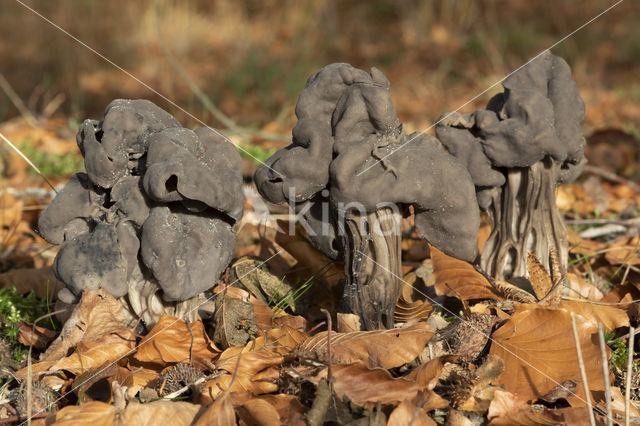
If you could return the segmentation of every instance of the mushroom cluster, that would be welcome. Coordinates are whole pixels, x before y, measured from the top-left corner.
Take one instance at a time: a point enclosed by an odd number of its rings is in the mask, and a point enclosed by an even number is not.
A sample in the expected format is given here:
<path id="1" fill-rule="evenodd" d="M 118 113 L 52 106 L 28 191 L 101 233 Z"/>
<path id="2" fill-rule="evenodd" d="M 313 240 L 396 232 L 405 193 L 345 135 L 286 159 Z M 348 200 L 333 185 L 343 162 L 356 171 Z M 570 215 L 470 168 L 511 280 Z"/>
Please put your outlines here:
<path id="1" fill-rule="evenodd" d="M 447 114 L 436 128 L 436 135 L 449 151 L 466 165 L 476 186 L 478 203 L 481 209 L 487 211 L 492 222 L 492 232 L 481 253 L 480 266 L 490 275 L 501 280 L 518 281 L 527 277 L 526 259 L 529 252 L 534 252 L 540 261 L 551 271 L 550 254 L 554 248 L 558 253 L 561 267 L 566 268 L 568 258 L 566 228 L 555 202 L 555 192 L 557 185 L 571 181 L 578 176 L 585 161 L 583 153 L 585 142 L 580 127 L 585 110 L 567 62 L 546 51 L 503 81 L 504 92 L 493 97 L 488 103 L 487 107 L 470 114 Z"/>
<path id="2" fill-rule="evenodd" d="M 369 73 L 343 63 L 327 65 L 310 77 L 299 97 L 296 109 L 297 123 L 293 131 L 293 142 L 269 158 L 255 173 L 255 182 L 261 195 L 272 203 L 290 203 L 294 208 L 314 245 L 332 259 L 344 259 L 346 278 L 342 309 L 360 315 L 365 329 L 393 326 L 393 313 L 402 285 L 400 224 L 402 217 L 408 215 L 412 205 L 417 228 L 428 241 L 445 252 L 459 258 L 472 261 L 476 258 L 479 217 L 473 182 L 466 168 L 443 149 L 437 139 L 422 133 L 405 134 L 391 101 L 389 80 L 375 68 Z"/>
<path id="3" fill-rule="evenodd" d="M 60 299 L 68 303 L 74 302 L 84 289 L 106 288 L 114 297 L 120 298 L 134 318 L 140 317 L 151 327 L 162 314 L 180 315 L 193 320 L 197 314 L 195 308 L 204 291 L 213 286 L 232 258 L 235 247 L 235 224 L 241 219 L 244 202 L 242 191 L 241 160 L 235 148 L 219 133 L 209 128 L 185 129 L 168 113 L 147 100 L 114 100 L 106 109 L 103 121 L 85 120 L 77 134 L 77 142 L 85 162 L 86 173 L 76 173 L 42 213 L 39 220 L 39 233 L 49 242 L 62 245 L 54 264 L 55 274 L 67 286 L 59 294 Z"/>

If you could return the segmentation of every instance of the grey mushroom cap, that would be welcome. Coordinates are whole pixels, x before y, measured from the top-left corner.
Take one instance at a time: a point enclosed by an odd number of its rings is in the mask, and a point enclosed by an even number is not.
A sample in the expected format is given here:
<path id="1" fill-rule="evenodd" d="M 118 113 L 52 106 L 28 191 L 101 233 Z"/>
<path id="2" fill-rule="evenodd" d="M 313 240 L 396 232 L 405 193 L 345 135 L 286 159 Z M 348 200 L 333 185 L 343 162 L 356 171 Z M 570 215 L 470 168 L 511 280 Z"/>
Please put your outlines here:
<path id="1" fill-rule="evenodd" d="M 477 188 L 481 208 L 485 208 L 489 200 L 480 194 L 504 184 L 504 170 L 508 168 L 523 168 L 528 167 L 548 156 L 561 165 L 558 183 L 569 182 L 578 176 L 585 162 L 584 155 L 585 142 L 580 126 L 585 110 L 575 83 L 571 78 L 571 71 L 566 61 L 546 51 L 503 81 L 504 92 L 493 97 L 489 102 L 486 109 L 463 115 L 456 113 L 448 114 L 441 119 L 436 127 L 436 135 L 446 148 L 467 167 Z"/>
<path id="2" fill-rule="evenodd" d="M 213 208 L 228 215 L 234 223 L 239 221 L 243 214 L 244 200 L 242 189 L 241 160 L 235 148 L 211 129 L 201 128 L 194 131 L 182 128 L 170 128 L 156 133 L 149 138 L 149 148 L 146 159 L 147 167 L 143 180 L 143 185 L 146 192 L 153 200 L 164 202 L 185 201 L 187 208 L 200 212 L 206 208 Z M 199 208 L 194 202 L 202 204 Z"/>
<path id="3" fill-rule="evenodd" d="M 80 295 L 85 288 L 95 290 L 101 287 L 106 289 L 115 297 L 124 296 L 128 290 L 127 278 L 137 263 L 137 253 L 139 245 L 135 231 L 125 226 L 117 228 L 113 225 L 99 224 L 90 232 L 80 235 L 63 245 L 55 260 L 54 269 L 57 276 L 75 296 Z"/>
<path id="4" fill-rule="evenodd" d="M 104 188 L 110 188 L 122 177 L 131 173 L 137 165 L 137 159 L 147 151 L 147 138 L 153 133 L 168 127 L 180 127 L 179 122 L 171 115 L 148 100 L 128 100 L 118 99 L 110 103 L 106 108 L 103 121 L 87 120 L 82 124 L 76 136 L 77 142 L 85 161 L 85 167 L 90 178 L 97 185 Z"/>
<path id="5" fill-rule="evenodd" d="M 383 74 L 374 68 L 370 74 L 346 64 L 331 64 L 312 76 L 300 96 L 296 110 L 300 119 L 293 133 L 294 139 L 292 145 L 276 153 L 256 172 L 255 179 L 259 192 L 271 202 L 300 202 L 311 199 L 323 189 L 329 189 L 332 208 L 339 212 L 355 202 L 369 211 L 377 210 L 383 204 L 413 205 L 416 212 L 416 222 L 420 231 L 430 242 L 449 254 L 467 260 L 474 260 L 477 254 L 477 237 L 479 218 L 473 183 L 468 171 L 452 156 L 447 153 L 436 139 L 422 134 L 405 135 L 390 98 L 389 82 Z M 331 239 L 318 234 L 309 238 L 328 256 L 335 258 L 338 249 Z M 290 188 L 295 188 L 295 198 L 289 194 Z"/>
<path id="6" fill-rule="evenodd" d="M 85 173 L 78 173 L 73 175 L 65 186 L 56 196 L 40 215 L 38 222 L 38 232 L 44 239 L 53 244 L 61 244 L 74 238 L 79 235 L 89 232 L 90 228 L 91 218 L 99 215 L 105 199 L 104 193 L 98 193 L 95 186 L 91 182 Z"/>
<path id="7" fill-rule="evenodd" d="M 77 173 L 43 212 L 39 220 L 39 231 L 44 238 L 55 244 L 63 244 L 55 260 L 54 272 L 68 287 L 61 297 L 70 300 L 86 289 L 106 288 L 116 298 L 128 293 L 131 280 L 144 276 L 156 281 L 166 301 L 182 301 L 192 297 L 212 286 L 228 264 L 235 249 L 234 226 L 242 217 L 244 202 L 242 187 L 241 159 L 234 146 L 212 128 L 202 128 L 195 131 L 183 129 L 173 117 L 150 102 L 143 100 L 115 100 L 107 108 L 103 122 L 87 121 L 78 133 L 78 143 L 84 156 L 88 174 Z"/>
<path id="8" fill-rule="evenodd" d="M 369 74 L 344 63 L 336 63 L 324 67 L 309 78 L 303 91 L 300 93 L 296 107 L 296 114 L 298 121 L 292 132 L 292 144 L 271 156 L 256 172 L 254 178 L 258 190 L 263 197 L 273 203 L 300 202 L 308 200 L 328 185 L 329 179 L 329 165 L 332 161 L 333 147 L 333 138 L 332 119 L 336 104 L 354 80 L 366 78 Z"/>
<path id="9" fill-rule="evenodd" d="M 143 227 L 141 238 L 141 255 L 145 265 L 151 270 L 163 291 L 163 299 L 167 301 L 178 301 L 190 298 L 214 286 L 216 281 L 231 260 L 235 249 L 235 235 L 232 227 L 220 214 L 210 210 L 201 215 L 191 213 L 182 207 L 152 207 L 150 215 Z"/>

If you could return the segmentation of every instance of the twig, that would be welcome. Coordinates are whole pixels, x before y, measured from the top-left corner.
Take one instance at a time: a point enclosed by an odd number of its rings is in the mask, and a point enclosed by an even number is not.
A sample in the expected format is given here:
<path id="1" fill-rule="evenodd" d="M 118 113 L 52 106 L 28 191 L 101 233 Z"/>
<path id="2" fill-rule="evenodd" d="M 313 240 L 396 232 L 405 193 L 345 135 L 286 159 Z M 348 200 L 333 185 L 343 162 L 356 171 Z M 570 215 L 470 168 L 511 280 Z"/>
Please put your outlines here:
<path id="1" fill-rule="evenodd" d="M 0 419 L 0 424 L 8 424 L 16 422 L 23 422 L 27 420 L 27 416 L 12 416 L 14 417 L 3 418 L 5 419 Z M 55 412 L 44 412 L 40 413 L 37 413 L 30 417 L 35 419 L 39 418 L 43 418 L 53 414 L 55 414 Z"/>
<path id="2" fill-rule="evenodd" d="M 21 99 L 13 89 L 2 73 L 0 73 L 0 87 L 5 93 L 24 119 L 31 127 L 37 127 L 37 120 L 33 114 L 29 110 L 26 106 Z"/>
<path id="3" fill-rule="evenodd" d="M 627 365 L 627 370 L 625 388 L 625 426 L 629 426 L 630 422 L 630 398 L 631 382 L 634 348 L 635 328 L 632 326 L 630 326 L 629 331 L 629 341 Z"/>
<path id="4" fill-rule="evenodd" d="M 332 372 L 332 368 L 331 345 L 331 341 L 332 319 L 330 313 L 325 309 L 323 308 L 319 310 L 326 315 L 327 321 L 327 349 L 328 363 L 327 378 L 331 388 Z"/>
<path id="5" fill-rule="evenodd" d="M 583 358 L 579 340 L 575 318 L 575 314 L 571 311 L 571 321 L 574 338 L 577 354 L 578 361 L 583 387 L 585 393 L 585 397 L 589 414 L 590 425 L 595 426 L 595 418 L 593 413 L 593 409 L 588 383 L 586 371 Z"/>
<path id="6" fill-rule="evenodd" d="M 0 138 L 6 143 L 21 157 L 36 171 L 38 175 L 42 177 L 47 184 L 51 187 L 53 191 L 57 194 L 57 192 L 54 186 L 32 161 L 23 153 L 7 138 L 0 132 Z"/>
<path id="7" fill-rule="evenodd" d="M 636 192 L 640 194 L 640 186 L 634 182 L 627 179 L 607 170 L 591 165 L 585 165 L 583 169 L 583 173 L 589 173 L 597 175 L 606 179 L 610 181 L 622 184 L 628 186 Z"/>
<path id="8" fill-rule="evenodd" d="M 607 356 L 606 351 L 606 345 L 604 337 L 604 332 L 602 323 L 598 323 L 598 330 L 599 344 L 601 353 L 602 371 L 604 380 L 605 388 L 606 411 L 607 413 L 607 426 L 613 426 L 612 416 L 611 401 L 611 393 L 609 373 Z"/>

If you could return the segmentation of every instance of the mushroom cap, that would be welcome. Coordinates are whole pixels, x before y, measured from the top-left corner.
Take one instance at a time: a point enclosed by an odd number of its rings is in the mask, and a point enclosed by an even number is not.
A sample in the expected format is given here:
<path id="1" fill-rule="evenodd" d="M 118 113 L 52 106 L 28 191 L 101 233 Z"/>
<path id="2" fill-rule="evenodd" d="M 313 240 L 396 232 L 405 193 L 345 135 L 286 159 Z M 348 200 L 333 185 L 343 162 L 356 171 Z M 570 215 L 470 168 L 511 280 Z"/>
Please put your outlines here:
<path id="1" fill-rule="evenodd" d="M 98 215 L 105 200 L 105 194 L 98 192 L 85 173 L 73 174 L 65 186 L 48 205 L 41 214 L 38 221 L 38 232 L 44 239 L 53 244 L 61 244 L 74 238 L 79 235 L 89 232 L 92 218 Z"/>
<path id="2" fill-rule="evenodd" d="M 565 61 L 546 51 L 503 81 L 504 92 L 496 95 L 488 102 L 487 107 L 470 114 L 449 113 L 437 121 L 436 135 L 449 152 L 462 162 L 469 171 L 476 188 L 479 205 L 484 211 L 490 206 L 492 188 L 503 186 L 505 180 L 504 168 L 528 167 L 548 156 L 561 165 L 557 183 L 569 182 L 577 178 L 585 162 L 584 155 L 585 142 L 579 126 L 584 116 L 584 104 L 571 77 L 571 70 Z"/>
<path id="3" fill-rule="evenodd" d="M 485 153 L 493 165 L 499 167 L 528 167 L 547 156 L 551 156 L 557 162 L 561 164 L 565 162 L 576 164 L 582 160 L 585 142 L 580 126 L 585 111 L 584 103 L 580 97 L 575 83 L 572 79 L 570 67 L 562 58 L 555 56 L 547 51 L 513 74 L 502 83 L 506 91 L 491 100 L 487 108 L 494 111 L 500 119 L 484 123 L 476 121 L 479 136 Z"/>
<path id="4" fill-rule="evenodd" d="M 145 154 L 147 146 L 147 138 L 153 133 L 168 127 L 180 127 L 179 122 L 171 115 L 148 100 L 129 100 L 119 99 L 111 102 L 106 108 L 103 121 L 87 120 L 83 123 L 78 131 L 76 138 L 79 147 L 84 158 L 85 167 L 89 176 L 94 183 L 104 188 L 110 188 L 122 177 L 131 173 L 135 163 L 130 164 L 130 159 Z"/>
<path id="5" fill-rule="evenodd" d="M 102 287 L 106 289 L 116 298 L 126 295 L 128 288 L 127 279 L 137 262 L 137 255 L 139 244 L 135 231 L 131 227 L 123 226 L 116 227 L 112 225 L 100 223 L 90 232 L 78 236 L 64 244 L 56 257 L 54 264 L 54 271 L 58 279 L 66 284 L 67 288 L 78 297 L 85 288 L 95 290 Z"/>
<path id="6" fill-rule="evenodd" d="M 255 174 L 254 179 L 258 190 L 263 197 L 273 203 L 300 202 L 308 200 L 329 184 L 329 165 L 332 159 L 333 140 L 332 117 L 337 103 L 349 86 L 356 80 L 366 78 L 369 74 L 344 63 L 336 63 L 326 66 L 311 76 L 299 96 L 295 111 L 298 121 L 292 132 L 292 144 L 278 151 L 259 167 Z"/>
<path id="7" fill-rule="evenodd" d="M 300 120 L 294 129 L 292 145 L 276 153 L 256 173 L 255 178 L 258 189 L 265 198 L 274 203 L 287 201 L 298 203 L 312 199 L 313 208 L 304 216 L 315 235 L 309 235 L 314 245 L 330 257 L 335 258 L 340 247 L 335 244 L 335 226 L 326 214 L 322 214 L 316 194 L 325 188 L 330 190 L 330 203 L 336 211 L 362 206 L 369 212 L 389 204 L 414 205 L 419 229 L 428 240 L 446 252 L 462 259 L 473 260 L 477 253 L 477 235 L 479 220 L 473 184 L 467 170 L 442 148 L 436 139 L 421 134 L 411 135 L 415 140 L 403 145 L 407 139 L 391 101 L 389 80 L 374 67 L 369 74 L 345 64 L 332 64 L 322 69 L 310 78 L 298 101 L 296 112 Z M 316 233 L 316 229 L 328 224 L 330 232 Z"/>
<path id="8" fill-rule="evenodd" d="M 169 206 L 154 207 L 143 226 L 141 238 L 141 255 L 145 265 L 150 269 L 163 291 L 163 300 L 174 301 L 186 300 L 212 287 L 231 260 L 235 249 L 235 237 L 233 229 L 224 216 L 214 210 L 210 209 L 197 215 L 176 204 Z"/>
<path id="9" fill-rule="evenodd" d="M 87 120 L 76 136 L 89 173 L 77 173 L 43 212 L 39 220 L 39 229 L 43 237 L 52 243 L 63 244 L 56 258 L 54 267 L 56 274 L 68 287 L 67 296 L 78 295 L 86 288 L 104 288 L 117 298 L 127 294 L 129 281 L 136 270 L 147 275 L 147 267 L 164 291 L 163 297 L 170 301 L 186 300 L 210 287 L 229 263 L 235 247 L 234 224 L 241 219 L 244 203 L 242 190 L 241 159 L 235 148 L 213 129 L 203 128 L 193 131 L 182 128 L 172 116 L 146 100 L 115 100 L 107 107 L 103 122 Z"/>
<path id="10" fill-rule="evenodd" d="M 183 201 L 186 207 L 195 211 L 201 211 L 207 208 L 213 208 L 229 216 L 234 223 L 239 221 L 243 215 L 244 201 L 242 189 L 241 160 L 234 146 L 226 141 L 210 128 L 200 128 L 195 131 L 182 128 L 169 128 L 151 135 L 149 139 L 149 146 L 146 160 L 147 166 L 143 181 L 144 190 L 152 200 L 163 202 Z"/>

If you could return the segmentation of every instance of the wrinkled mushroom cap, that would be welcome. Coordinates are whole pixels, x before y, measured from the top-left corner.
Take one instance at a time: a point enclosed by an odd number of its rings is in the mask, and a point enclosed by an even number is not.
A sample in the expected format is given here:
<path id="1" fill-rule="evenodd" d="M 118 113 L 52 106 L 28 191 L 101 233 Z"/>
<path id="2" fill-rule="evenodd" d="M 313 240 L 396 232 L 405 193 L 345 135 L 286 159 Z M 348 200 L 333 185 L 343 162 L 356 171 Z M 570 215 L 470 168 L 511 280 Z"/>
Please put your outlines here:
<path id="1" fill-rule="evenodd" d="M 162 296 L 166 301 L 182 301 L 195 296 L 213 285 L 228 264 L 235 249 L 234 226 L 242 217 L 244 202 L 242 189 L 241 160 L 234 146 L 211 128 L 202 128 L 195 131 L 183 129 L 173 117 L 150 102 L 142 100 L 115 100 L 107 108 L 103 123 L 86 121 L 78 133 L 77 140 L 84 156 L 88 174 L 77 173 L 43 212 L 39 220 L 39 232 L 47 241 L 63 245 L 55 261 L 55 273 L 77 297 L 84 288 L 104 288 L 117 298 L 127 294 L 131 276 L 147 276 L 149 271 L 163 291 Z"/>
<path id="2" fill-rule="evenodd" d="M 439 120 L 436 130 L 436 135 L 449 151 L 467 167 L 478 190 L 478 196 L 482 209 L 486 208 L 490 201 L 479 194 L 484 190 L 504 185 L 504 168 L 521 168 L 528 167 L 548 156 L 561 165 L 558 183 L 571 181 L 578 176 L 585 161 L 583 153 L 585 142 L 580 127 L 584 114 L 584 103 L 580 97 L 575 83 L 571 78 L 571 71 L 566 61 L 546 51 L 503 81 L 504 92 L 493 97 L 489 102 L 486 109 L 463 115 L 456 113 L 448 114 Z"/>
<path id="3" fill-rule="evenodd" d="M 97 185 L 104 188 L 110 188 L 123 176 L 131 174 L 136 162 L 132 161 L 146 152 L 147 144 L 147 138 L 153 133 L 168 127 L 180 127 L 179 123 L 168 113 L 147 100 L 128 100 L 118 99 L 110 103 L 106 108 L 103 121 L 86 120 L 79 129 L 77 136 L 77 142 L 85 161 L 85 167 L 92 182 Z"/>
<path id="4" fill-rule="evenodd" d="M 388 204 L 413 205 L 416 212 L 416 223 L 421 233 L 432 243 L 451 255 L 467 260 L 476 259 L 479 221 L 473 183 L 467 170 L 453 157 L 445 151 L 436 139 L 422 134 L 405 135 L 390 98 L 389 82 L 383 74 L 374 68 L 370 74 L 346 64 L 332 64 L 322 69 L 310 78 L 299 99 L 296 111 L 300 119 L 293 133 L 293 144 L 274 154 L 256 173 L 255 178 L 259 192 L 268 200 L 276 203 L 286 201 L 298 203 L 311 199 L 323 189 L 329 189 L 331 205 L 335 211 L 351 208 L 356 203 L 370 212 Z M 323 250 L 328 256 L 335 257 L 337 246 L 326 233 L 311 237 L 315 246 Z M 288 188 L 295 188 L 295 198 L 291 199 Z"/>

